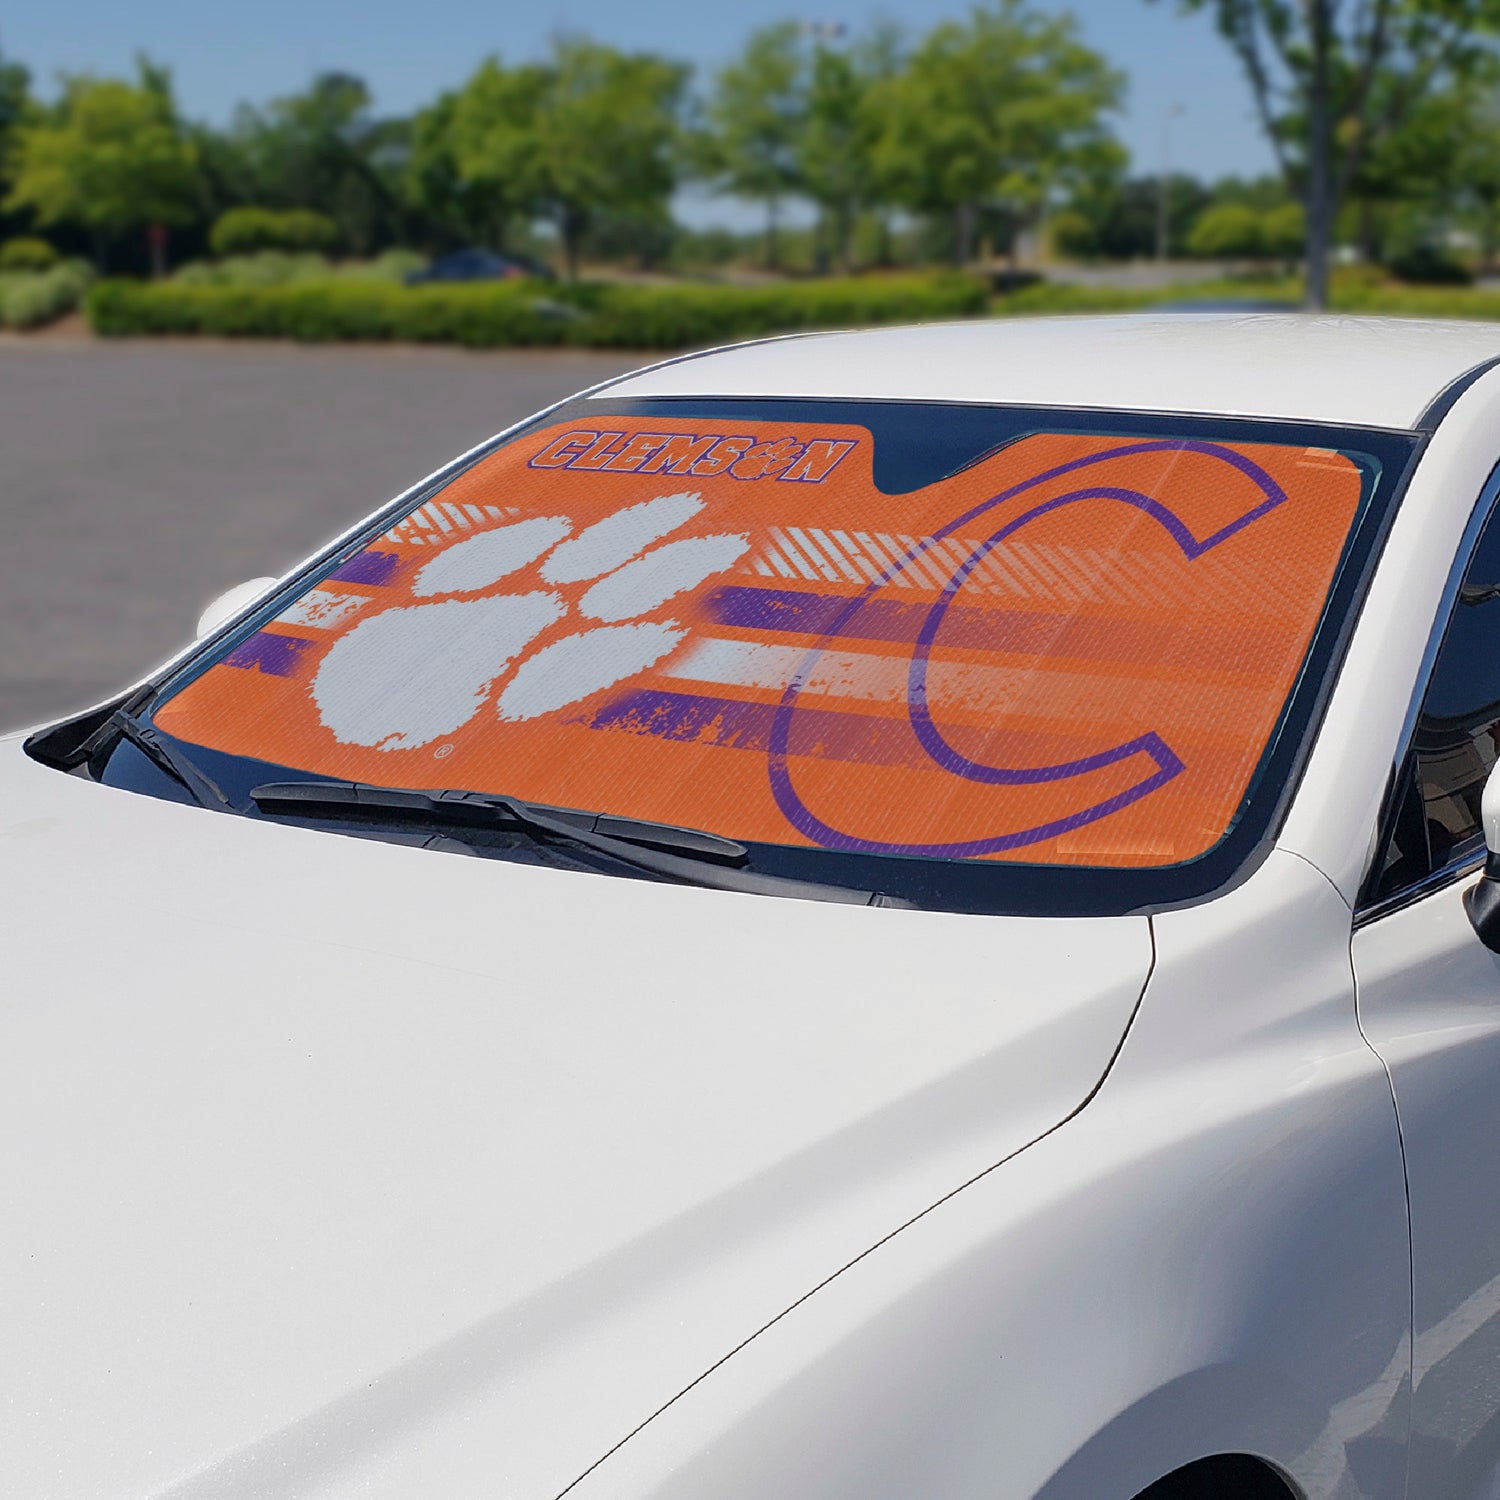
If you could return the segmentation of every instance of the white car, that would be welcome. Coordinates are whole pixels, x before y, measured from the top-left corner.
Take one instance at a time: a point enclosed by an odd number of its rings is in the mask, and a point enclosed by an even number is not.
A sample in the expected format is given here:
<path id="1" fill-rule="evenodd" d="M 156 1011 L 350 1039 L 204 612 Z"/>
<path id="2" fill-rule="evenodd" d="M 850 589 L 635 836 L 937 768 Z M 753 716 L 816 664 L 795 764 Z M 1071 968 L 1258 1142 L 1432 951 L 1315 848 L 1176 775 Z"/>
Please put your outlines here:
<path id="1" fill-rule="evenodd" d="M 285 577 L 222 600 L 196 644 L 108 705 L 0 745 L 4 1006 L 0 1045 L 0 1493 L 22 1500 L 313 1500 L 1478 1500 L 1500 1491 L 1500 797 L 1491 797 L 1489 874 L 1480 806 L 1500 727 L 1500 329 L 1271 316 L 1002 322 L 771 340 L 665 363 L 583 394 L 467 454 Z"/>

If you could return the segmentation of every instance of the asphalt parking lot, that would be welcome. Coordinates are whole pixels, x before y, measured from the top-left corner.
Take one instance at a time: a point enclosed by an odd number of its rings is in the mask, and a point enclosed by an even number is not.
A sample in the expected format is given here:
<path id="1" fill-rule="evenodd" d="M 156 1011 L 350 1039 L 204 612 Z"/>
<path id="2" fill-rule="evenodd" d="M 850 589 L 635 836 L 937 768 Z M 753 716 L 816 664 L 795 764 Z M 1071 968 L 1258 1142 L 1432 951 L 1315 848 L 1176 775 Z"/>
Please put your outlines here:
<path id="1" fill-rule="evenodd" d="M 188 639 L 201 607 L 224 587 L 253 576 L 276 573 L 455 454 L 555 399 L 643 361 L 629 356 L 541 350 L 511 353 L 137 342 L 118 343 L 14 338 L 0 341 L 0 591 L 0 730 L 30 724 L 90 703 L 142 674 Z"/>

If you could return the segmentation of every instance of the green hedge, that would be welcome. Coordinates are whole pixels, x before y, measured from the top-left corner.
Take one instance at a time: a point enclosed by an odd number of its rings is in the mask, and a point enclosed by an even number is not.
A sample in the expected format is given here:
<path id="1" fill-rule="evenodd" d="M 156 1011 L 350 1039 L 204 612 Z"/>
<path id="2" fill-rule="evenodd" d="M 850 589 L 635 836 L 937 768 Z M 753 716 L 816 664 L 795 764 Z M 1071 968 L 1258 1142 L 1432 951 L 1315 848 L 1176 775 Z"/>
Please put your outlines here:
<path id="1" fill-rule="evenodd" d="M 524 282 L 404 287 L 376 281 L 326 280 L 271 286 L 231 286 L 107 281 L 93 288 L 86 309 L 94 331 L 104 335 L 194 334 L 290 338 L 304 341 L 377 340 L 456 343 L 476 347 L 540 345 L 670 349 L 785 331 L 972 316 L 985 310 L 988 294 L 981 281 L 949 273 L 781 283 L 760 286 L 592 284 L 556 287 Z"/>
<path id="2" fill-rule="evenodd" d="M 1341 290 L 1335 286 L 1334 303 L 1337 311 L 1444 319 L 1500 320 L 1500 292 L 1483 289 L 1452 287 L 1426 287 L 1385 285 Z"/>
<path id="3" fill-rule="evenodd" d="M 291 252 L 326 250 L 336 243 L 339 231 L 332 219 L 320 213 L 303 209 L 281 210 L 244 206 L 231 209 L 220 215 L 210 230 L 209 245 L 214 254 L 220 257 L 249 254 L 264 250 L 277 250 Z"/>
<path id="4" fill-rule="evenodd" d="M 93 279 L 92 267 L 82 260 L 67 260 L 45 271 L 0 272 L 0 326 L 23 329 L 43 326 L 76 309 Z"/>
<path id="5" fill-rule="evenodd" d="M 55 248 L 47 241 L 39 237 L 22 235 L 0 242 L 0 272 L 30 271 L 35 272 L 49 270 L 57 264 L 60 258 Z"/>
<path id="6" fill-rule="evenodd" d="M 266 287 L 334 280 L 373 280 L 400 283 L 405 275 L 426 265 L 425 257 L 411 250 L 389 249 L 373 259 L 331 263 L 326 256 L 315 252 L 292 253 L 270 250 L 212 260 L 189 261 L 172 274 L 172 281 L 181 286 Z"/>

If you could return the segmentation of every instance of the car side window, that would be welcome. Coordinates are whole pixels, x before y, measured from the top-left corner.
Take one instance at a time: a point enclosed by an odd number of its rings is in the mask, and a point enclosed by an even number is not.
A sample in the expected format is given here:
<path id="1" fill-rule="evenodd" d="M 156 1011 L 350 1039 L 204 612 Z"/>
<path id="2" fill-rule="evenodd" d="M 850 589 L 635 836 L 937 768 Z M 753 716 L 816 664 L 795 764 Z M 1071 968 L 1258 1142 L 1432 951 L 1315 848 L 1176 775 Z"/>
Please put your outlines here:
<path id="1" fill-rule="evenodd" d="M 1385 854 L 1370 896 L 1378 902 L 1467 857 L 1483 845 L 1480 805 L 1484 785 L 1500 751 L 1500 511 L 1490 514 L 1469 562 L 1437 655 L 1391 810 Z"/>

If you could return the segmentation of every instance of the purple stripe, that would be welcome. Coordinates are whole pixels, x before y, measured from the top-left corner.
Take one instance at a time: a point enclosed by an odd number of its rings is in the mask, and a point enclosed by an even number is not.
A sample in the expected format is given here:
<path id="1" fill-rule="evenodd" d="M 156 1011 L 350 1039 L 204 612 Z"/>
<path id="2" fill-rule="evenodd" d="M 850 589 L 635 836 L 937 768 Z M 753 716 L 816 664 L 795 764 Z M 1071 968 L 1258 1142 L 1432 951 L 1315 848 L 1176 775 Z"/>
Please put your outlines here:
<path id="1" fill-rule="evenodd" d="M 393 552 L 366 550 L 349 559 L 336 571 L 329 576 L 331 581 L 379 586 L 388 585 L 401 564 L 401 557 Z"/>
<path id="2" fill-rule="evenodd" d="M 764 754 L 769 750 L 775 704 L 657 690 L 639 690 L 620 696 L 583 721 L 591 728 L 635 733 L 661 739 Z M 799 711 L 790 736 L 790 753 L 825 761 L 931 770 L 933 765 L 905 717 L 808 708 Z M 1003 744 L 1019 758 L 1042 759 L 1065 748 L 1075 753 L 1079 737 L 972 726 L 955 731 L 988 745 Z"/>
<path id="3" fill-rule="evenodd" d="M 739 749 L 764 754 L 769 750 L 776 707 L 772 704 L 642 689 L 608 703 L 587 721 L 590 728 L 622 730 L 678 742 L 698 742 L 718 748 Z M 907 720 L 819 709 L 804 709 L 799 713 L 791 735 L 789 753 L 842 762 L 911 767 L 930 765 Z"/>
<path id="4" fill-rule="evenodd" d="M 307 639 L 268 632 L 260 632 L 249 637 L 223 659 L 221 665 L 250 670 L 257 670 L 270 675 L 289 677 L 296 675 L 301 655 L 314 643 Z"/>
<path id="5" fill-rule="evenodd" d="M 1182 642 L 1178 626 L 1124 619 L 1097 620 L 1066 614 L 1016 610 L 999 606 L 956 606 L 944 612 L 940 644 L 943 648 L 1073 657 L 1103 661 L 1132 660 L 1160 653 Z M 728 585 L 709 594 L 702 604 L 711 622 L 728 630 L 809 635 L 827 640 L 854 640 L 913 645 L 919 640 L 932 605 L 873 598 L 849 618 L 844 618 L 854 595 Z M 1191 645 L 1221 671 L 1252 671 L 1275 633 L 1206 626 L 1194 622 Z"/>

